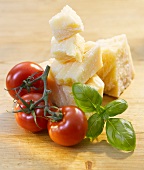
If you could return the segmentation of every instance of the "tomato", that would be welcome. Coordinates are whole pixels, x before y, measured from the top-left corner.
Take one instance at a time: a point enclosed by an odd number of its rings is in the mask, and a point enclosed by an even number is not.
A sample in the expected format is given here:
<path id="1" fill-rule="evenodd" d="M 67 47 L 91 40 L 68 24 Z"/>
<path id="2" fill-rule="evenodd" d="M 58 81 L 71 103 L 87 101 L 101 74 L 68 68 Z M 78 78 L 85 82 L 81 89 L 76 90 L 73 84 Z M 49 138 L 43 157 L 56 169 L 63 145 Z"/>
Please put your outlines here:
<path id="1" fill-rule="evenodd" d="M 18 124 L 23 128 L 29 131 L 33 132 L 37 132 L 42 130 L 47 129 L 47 122 L 48 122 L 44 117 L 44 109 L 42 108 L 35 108 L 34 110 L 35 112 L 36 118 L 37 116 L 36 120 L 37 124 L 35 123 L 34 118 L 32 114 L 33 113 L 28 113 L 30 114 L 20 111 L 22 112 L 15 113 L 15 117 Z M 39 100 L 42 96 L 42 94 L 38 93 L 29 93 L 21 97 L 24 101 L 25 100 L 29 105 L 30 101 L 35 102 Z M 14 111 L 17 111 L 21 109 L 21 108 L 25 109 L 27 107 L 19 100 L 18 99 L 16 106 L 15 105 Z M 39 103 L 38 106 L 44 106 L 44 101 L 43 101 Z"/>
<path id="2" fill-rule="evenodd" d="M 75 145 L 82 141 L 86 134 L 87 129 L 88 125 L 86 116 L 85 115 L 82 110 L 75 106 L 63 106 L 61 109 L 63 116 L 62 120 L 57 122 L 49 121 L 48 124 L 48 130 L 50 138 L 56 143 L 65 146 L 70 146 Z"/>
<path id="3" fill-rule="evenodd" d="M 23 81 L 27 79 L 27 78 L 33 74 L 36 74 L 33 77 L 33 79 L 35 79 L 41 75 L 42 75 L 44 71 L 43 68 L 39 65 L 33 62 L 21 62 L 13 67 L 9 72 L 6 78 L 6 87 L 9 93 L 13 98 L 17 99 L 16 94 L 19 90 L 21 85 L 22 85 Z M 43 92 L 43 81 L 41 80 L 39 80 L 35 82 L 30 86 L 30 92 L 44 93 Z M 19 95 L 22 96 L 28 93 L 28 90 L 25 88 L 23 88 Z M 11 89 L 18 87 L 18 89 L 16 91 Z"/>

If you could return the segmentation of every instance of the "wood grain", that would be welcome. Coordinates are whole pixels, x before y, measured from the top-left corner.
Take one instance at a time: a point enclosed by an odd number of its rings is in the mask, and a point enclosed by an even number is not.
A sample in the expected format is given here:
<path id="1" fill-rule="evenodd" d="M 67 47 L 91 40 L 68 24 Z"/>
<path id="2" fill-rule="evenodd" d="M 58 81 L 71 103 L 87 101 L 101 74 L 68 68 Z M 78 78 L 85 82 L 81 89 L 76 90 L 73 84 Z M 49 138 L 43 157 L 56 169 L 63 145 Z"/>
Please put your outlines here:
<path id="1" fill-rule="evenodd" d="M 144 72 L 144 0 L 135 1 L 137 0 L 100 0 L 78 0 L 80 1 L 61 0 L 0 0 L 0 169 L 31 170 L 47 169 L 52 170 L 83 170 L 87 169 L 98 170 L 143 170 L 144 154 Z M 105 132 L 94 143 L 90 143 L 88 140 L 84 140 L 78 145 L 74 147 L 62 147 L 52 142 L 48 136 L 46 131 L 38 134 L 32 134 L 21 129 L 15 122 L 14 115 L 10 112 L 12 108 L 12 100 L 4 89 L 5 85 L 5 78 L 10 68 L 19 62 L 29 60 L 37 62 L 46 61 L 49 54 L 50 48 L 51 31 L 48 22 L 51 17 L 62 9 L 65 4 L 70 5 L 81 17 L 85 26 L 85 30 L 82 34 L 86 40 L 96 40 L 100 38 L 105 38 L 124 33 L 126 34 L 130 45 L 135 67 L 136 76 L 133 82 L 121 96 L 121 97 L 128 101 L 129 107 L 127 111 L 120 116 L 131 121 L 136 132 L 137 142 L 136 148 L 134 152 L 127 153 L 121 152 L 111 147 L 105 140 L 106 139 Z M 109 96 L 104 96 L 104 102 L 112 100 Z"/>

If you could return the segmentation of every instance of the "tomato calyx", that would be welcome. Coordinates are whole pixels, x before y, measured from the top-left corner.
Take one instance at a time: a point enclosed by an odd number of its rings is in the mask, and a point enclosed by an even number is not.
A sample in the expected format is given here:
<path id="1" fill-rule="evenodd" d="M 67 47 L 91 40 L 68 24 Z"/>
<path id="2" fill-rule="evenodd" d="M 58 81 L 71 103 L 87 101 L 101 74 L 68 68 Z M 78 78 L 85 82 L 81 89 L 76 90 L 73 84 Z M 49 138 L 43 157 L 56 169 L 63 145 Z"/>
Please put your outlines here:
<path id="1" fill-rule="evenodd" d="M 54 111 L 48 110 L 48 113 L 51 115 L 46 117 L 50 118 L 51 123 L 52 122 L 57 122 L 62 120 L 63 119 L 63 115 L 60 108 L 54 106 L 50 107 L 53 109 L 53 108 L 58 111 Z"/>
<path id="2" fill-rule="evenodd" d="M 24 107 L 24 108 L 18 103 L 16 104 L 19 104 L 20 110 L 14 111 L 12 112 L 14 113 L 23 112 L 27 114 L 32 114 L 32 115 L 37 126 L 39 127 L 36 120 L 37 116 L 36 117 L 35 109 L 37 109 L 42 108 L 44 111 L 44 117 L 42 118 L 49 119 L 54 122 L 55 120 L 56 122 L 62 120 L 63 116 L 62 111 L 61 113 L 60 109 L 55 106 L 49 106 L 48 103 L 48 97 L 51 92 L 51 90 L 47 89 L 47 79 L 50 68 L 50 66 L 47 66 L 43 74 L 36 79 L 32 80 L 33 76 L 33 75 L 28 78 L 29 79 L 24 80 L 24 84 L 28 87 L 34 82 L 35 82 L 41 79 L 43 81 L 44 85 L 44 90 L 42 96 L 39 100 L 35 101 L 35 102 L 31 100 L 28 102 L 26 102 L 19 94 L 19 90 L 17 94 L 16 92 L 17 97 Z M 38 104 L 42 102 L 44 102 L 44 105 L 40 105 Z"/>

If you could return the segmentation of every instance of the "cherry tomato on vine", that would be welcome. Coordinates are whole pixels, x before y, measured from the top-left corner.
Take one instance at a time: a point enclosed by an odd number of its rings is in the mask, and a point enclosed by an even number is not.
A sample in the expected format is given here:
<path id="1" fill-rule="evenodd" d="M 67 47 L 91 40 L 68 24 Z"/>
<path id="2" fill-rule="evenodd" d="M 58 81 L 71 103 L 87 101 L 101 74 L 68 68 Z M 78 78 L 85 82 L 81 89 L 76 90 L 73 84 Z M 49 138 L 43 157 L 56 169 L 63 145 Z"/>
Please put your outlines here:
<path id="1" fill-rule="evenodd" d="M 33 80 L 37 78 L 42 75 L 44 71 L 42 67 L 39 65 L 33 62 L 29 62 L 30 61 L 26 62 L 22 62 L 14 66 L 9 72 L 6 78 L 6 87 L 9 93 L 13 98 L 17 99 L 16 93 L 17 94 L 20 88 L 20 86 L 24 85 L 24 81 L 28 79 L 28 77 L 32 76 L 33 74 L 33 78 L 30 80 Z M 28 93 L 28 87 L 30 91 L 30 92 L 43 93 L 43 82 L 42 80 L 38 80 L 30 85 L 29 84 L 27 88 L 25 87 L 23 88 L 19 94 L 21 96 Z M 15 89 L 13 88 L 17 88 L 16 91 L 11 89 Z"/>
<path id="2" fill-rule="evenodd" d="M 23 128 L 29 131 L 33 132 L 37 132 L 41 131 L 45 129 L 47 129 L 47 124 L 48 120 L 45 119 L 44 114 L 44 108 L 35 108 L 31 110 L 29 110 L 29 113 L 25 113 L 24 110 L 17 113 L 15 113 L 15 117 L 18 124 Z M 35 102 L 39 100 L 42 96 L 42 94 L 38 93 L 29 93 L 21 97 L 27 104 L 30 104 L 30 102 Z M 15 105 L 14 111 L 23 110 L 21 109 L 26 109 L 26 107 L 22 102 L 21 100 L 18 100 L 16 106 Z M 36 106 L 44 106 L 44 101 L 42 101 Z M 36 121 L 36 123 L 34 120 L 33 111 L 35 111 Z"/>
<path id="3" fill-rule="evenodd" d="M 77 144 L 81 142 L 83 139 L 85 137 L 88 125 L 86 116 L 85 115 L 82 110 L 75 106 L 64 106 L 59 110 L 62 112 L 63 116 L 62 120 L 57 122 L 49 121 L 48 124 L 48 130 L 50 138 L 56 143 L 61 145 L 64 146 L 72 146 Z"/>

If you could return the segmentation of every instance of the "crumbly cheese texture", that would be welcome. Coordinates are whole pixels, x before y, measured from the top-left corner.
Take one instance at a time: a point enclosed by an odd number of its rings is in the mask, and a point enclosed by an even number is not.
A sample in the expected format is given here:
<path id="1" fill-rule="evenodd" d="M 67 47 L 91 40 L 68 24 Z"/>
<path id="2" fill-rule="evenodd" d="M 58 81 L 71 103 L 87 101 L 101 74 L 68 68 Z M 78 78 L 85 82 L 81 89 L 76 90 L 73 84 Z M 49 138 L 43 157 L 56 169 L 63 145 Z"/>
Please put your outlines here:
<path id="1" fill-rule="evenodd" d="M 73 9 L 67 5 L 61 10 L 61 12 L 52 17 L 49 21 L 50 26 L 52 30 L 53 36 L 58 40 L 56 41 L 60 41 L 68 38 L 75 34 L 80 32 L 84 30 L 84 26 L 81 19 Z"/>
<path id="2" fill-rule="evenodd" d="M 71 85 L 76 82 L 86 83 L 88 80 L 90 78 L 95 75 L 98 70 L 103 66 L 102 59 L 101 51 L 100 50 L 99 46 L 96 45 L 84 54 L 82 62 L 78 62 L 76 61 L 74 62 L 62 63 L 57 60 L 56 60 L 52 63 L 51 68 L 53 75 L 55 78 L 57 82 L 57 84 L 62 85 Z"/>
<path id="3" fill-rule="evenodd" d="M 49 81 L 48 87 L 50 88 L 52 92 L 49 97 L 49 98 L 52 102 L 53 103 L 59 107 L 61 107 L 67 105 L 76 105 L 74 98 L 72 94 L 72 86 L 65 85 L 61 85 L 57 84 L 57 83 L 51 71 L 52 70 L 50 70 L 48 78 L 48 83 Z M 102 97 L 103 97 L 104 85 L 103 81 L 101 80 L 97 74 L 96 73 L 93 77 L 88 80 L 85 84 L 86 84 L 97 90 Z M 46 67 L 46 65 L 48 65 L 50 66 L 54 60 L 50 60 L 39 64 L 45 69 Z"/>
<path id="4" fill-rule="evenodd" d="M 127 38 L 125 34 L 121 34 L 123 35 L 116 36 L 109 39 L 105 39 L 99 40 L 95 43 L 98 44 L 99 44 L 101 48 L 102 58 L 103 62 L 103 66 L 97 73 L 99 76 L 103 81 L 105 85 L 104 93 L 110 95 L 110 96 L 119 97 L 122 92 L 128 87 L 134 77 L 134 68 L 132 59 L 129 45 L 127 41 Z"/>
<path id="5" fill-rule="evenodd" d="M 85 41 L 83 37 L 78 33 L 69 38 L 65 40 L 61 41 L 60 42 L 55 39 L 55 37 L 52 37 L 51 44 L 51 55 L 50 55 L 51 57 L 56 59 L 63 63 L 71 61 L 75 61 L 82 62 L 85 46 Z"/>

